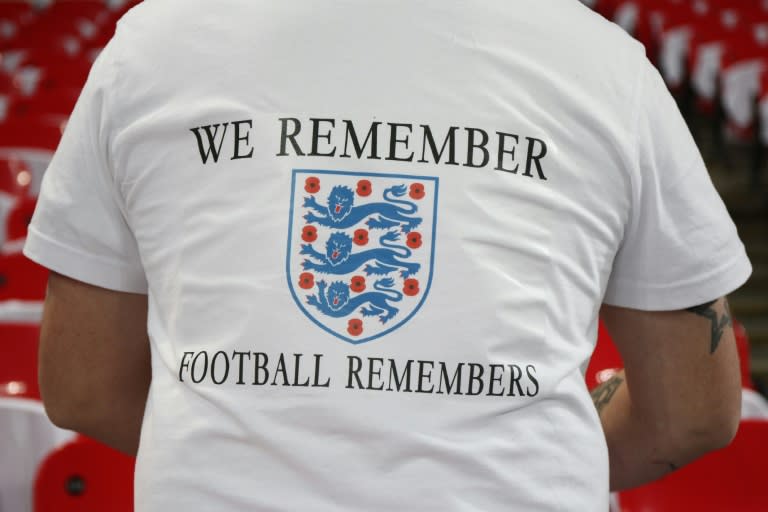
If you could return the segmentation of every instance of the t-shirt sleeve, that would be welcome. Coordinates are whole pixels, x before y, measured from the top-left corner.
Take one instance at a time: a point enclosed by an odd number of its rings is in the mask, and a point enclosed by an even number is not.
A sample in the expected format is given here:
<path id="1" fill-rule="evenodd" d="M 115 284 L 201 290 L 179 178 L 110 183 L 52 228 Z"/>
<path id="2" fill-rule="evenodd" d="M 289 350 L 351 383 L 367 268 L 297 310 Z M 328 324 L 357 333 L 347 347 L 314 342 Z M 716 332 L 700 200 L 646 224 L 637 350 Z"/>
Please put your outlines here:
<path id="1" fill-rule="evenodd" d="M 719 298 L 741 286 L 751 274 L 751 266 L 734 224 L 713 185 L 703 161 L 687 126 L 658 72 L 646 62 L 638 78 L 635 169 L 631 170 L 631 207 L 622 242 L 616 256 L 604 298 L 605 303 L 628 308 L 652 311 L 683 309 Z"/>
<path id="2" fill-rule="evenodd" d="M 118 80 L 116 67 L 113 60 L 113 48 L 108 45 L 96 61 L 66 127 L 60 143 L 45 174 L 36 209 L 29 227 L 24 253 L 27 257 L 56 272 L 90 284 L 118 291 L 138 293 L 146 293 L 147 285 L 135 238 L 126 220 L 124 204 L 115 181 L 109 158 L 110 110 L 109 96 Z"/>

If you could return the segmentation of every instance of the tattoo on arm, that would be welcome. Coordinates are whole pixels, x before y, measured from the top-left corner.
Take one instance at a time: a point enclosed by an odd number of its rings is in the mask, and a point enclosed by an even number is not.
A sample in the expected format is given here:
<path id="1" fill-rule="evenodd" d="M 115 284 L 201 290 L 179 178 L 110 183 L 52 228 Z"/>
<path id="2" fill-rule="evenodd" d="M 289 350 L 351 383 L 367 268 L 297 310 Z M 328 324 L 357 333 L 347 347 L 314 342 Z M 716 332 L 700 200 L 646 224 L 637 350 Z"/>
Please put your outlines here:
<path id="1" fill-rule="evenodd" d="M 724 299 L 724 312 L 722 317 L 718 318 L 718 313 L 713 307 L 717 300 L 706 303 L 701 305 L 688 308 L 687 311 L 702 317 L 706 318 L 710 321 L 711 337 L 710 354 L 714 354 L 721 340 L 725 327 L 732 325 L 730 310 L 726 299 Z"/>
<path id="2" fill-rule="evenodd" d="M 594 389 L 591 393 L 592 400 L 599 414 L 601 413 L 603 409 L 610 401 L 617 390 L 620 386 L 624 379 L 619 376 L 615 376 Z"/>

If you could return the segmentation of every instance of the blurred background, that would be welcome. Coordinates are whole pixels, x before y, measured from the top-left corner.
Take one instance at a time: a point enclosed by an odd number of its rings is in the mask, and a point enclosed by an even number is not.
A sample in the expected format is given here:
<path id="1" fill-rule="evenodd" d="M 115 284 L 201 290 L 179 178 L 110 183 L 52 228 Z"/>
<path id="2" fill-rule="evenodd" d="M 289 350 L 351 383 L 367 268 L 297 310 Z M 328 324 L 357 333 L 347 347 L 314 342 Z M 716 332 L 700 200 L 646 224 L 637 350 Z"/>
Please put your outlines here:
<path id="1" fill-rule="evenodd" d="M 768 0 L 583 0 L 585 4 L 620 26 L 645 46 L 647 54 L 660 71 L 684 115 L 706 161 L 712 178 L 737 225 L 754 267 L 754 272 L 749 282 L 729 297 L 733 315 L 741 323 L 750 342 L 751 372 L 756 389 L 765 394 L 768 387 L 768 175 L 768 71 Z"/>
<path id="2" fill-rule="evenodd" d="M 116 22 L 137 0 L 0 0 L 0 512 L 81 510 L 132 511 L 131 479 L 134 460 L 83 437 L 55 428 L 47 421 L 39 396 L 36 374 L 37 342 L 47 272 L 20 254 L 41 180 L 94 59 L 113 35 Z M 667 482 L 615 498 L 613 508 L 626 511 L 703 510 L 768 510 L 768 472 L 762 467 L 768 460 L 768 420 L 754 427 L 749 421 L 768 417 L 768 306 L 768 117 L 768 0 L 581 0 L 585 5 L 619 26 L 645 46 L 647 54 L 661 72 L 684 115 L 708 165 L 713 180 L 736 223 L 755 269 L 750 281 L 730 297 L 741 358 L 746 421 L 731 448 L 684 469 Z M 622 364 L 606 333 L 601 328 L 597 350 L 586 376 L 590 388 L 605 380 Z M 744 474 L 745 463 L 754 465 L 754 473 Z M 736 494 L 752 501 L 737 501 Z"/>

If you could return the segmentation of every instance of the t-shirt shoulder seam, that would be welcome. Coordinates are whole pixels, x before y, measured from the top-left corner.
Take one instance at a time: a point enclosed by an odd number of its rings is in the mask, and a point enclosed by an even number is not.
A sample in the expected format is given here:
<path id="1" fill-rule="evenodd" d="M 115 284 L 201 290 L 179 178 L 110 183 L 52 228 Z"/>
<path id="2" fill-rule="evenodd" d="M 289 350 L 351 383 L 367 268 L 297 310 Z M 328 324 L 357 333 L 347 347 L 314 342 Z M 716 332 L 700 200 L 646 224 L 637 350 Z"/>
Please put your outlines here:
<path id="1" fill-rule="evenodd" d="M 734 275 L 741 275 L 741 267 L 745 270 L 748 279 L 750 265 L 743 248 L 724 263 L 703 274 L 684 282 L 678 281 L 672 284 L 668 283 L 651 284 L 646 282 L 642 282 L 629 278 L 616 278 L 614 284 L 623 290 L 607 294 L 604 298 L 604 303 L 610 304 L 622 307 L 636 307 L 628 304 L 632 302 L 636 304 L 644 301 L 633 301 L 621 300 L 632 294 L 636 295 L 637 290 L 641 290 L 646 293 L 657 293 L 674 294 L 680 290 L 689 290 L 701 287 L 701 282 L 718 281 L 722 290 L 717 292 L 718 297 L 708 297 L 703 300 L 713 300 L 732 292 L 742 284 Z M 683 308 L 695 305 L 696 300 L 692 298 L 692 304 L 679 306 Z M 622 285 L 633 289 L 635 291 L 628 293 Z M 660 308 L 664 310 L 670 308 Z"/>
<path id="2" fill-rule="evenodd" d="M 136 268 L 126 262 L 116 259 L 112 259 L 91 253 L 83 251 L 70 245 L 66 244 L 47 234 L 40 231 L 31 224 L 28 228 L 28 238 L 38 238 L 43 242 L 47 244 L 77 256 L 83 259 L 83 261 L 94 261 L 100 264 L 118 269 L 128 269 L 133 270 Z"/>

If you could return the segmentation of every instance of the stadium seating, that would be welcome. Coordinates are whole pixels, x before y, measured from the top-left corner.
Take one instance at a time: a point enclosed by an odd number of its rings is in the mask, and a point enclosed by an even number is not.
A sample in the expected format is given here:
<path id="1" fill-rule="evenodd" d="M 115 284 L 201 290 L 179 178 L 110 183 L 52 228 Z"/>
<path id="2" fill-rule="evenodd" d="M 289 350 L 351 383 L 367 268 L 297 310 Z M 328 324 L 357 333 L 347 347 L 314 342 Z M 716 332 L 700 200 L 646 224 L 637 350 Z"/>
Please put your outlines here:
<path id="1" fill-rule="evenodd" d="M 745 512 L 764 512 L 768 503 L 768 476 L 763 465 L 768 458 L 768 421 L 743 421 L 733 442 L 726 448 L 713 452 L 653 483 L 619 494 L 619 502 L 622 512 L 677 512 L 681 511 L 714 512 L 732 511 Z"/>
<path id="2" fill-rule="evenodd" d="M 41 464 L 34 484 L 34 512 L 60 512 L 67 511 L 90 512 L 131 512 L 133 508 L 133 481 L 134 459 L 86 437 L 79 437 L 52 452 Z"/>
<path id="3" fill-rule="evenodd" d="M 0 396 L 23 398 L 40 399 L 40 395 L 37 374 L 37 356 L 38 350 L 39 328 L 36 324 L 8 323 L 0 323 L 0 338 L 2 345 L 2 352 L 3 356 L 0 360 Z"/>
<path id="4" fill-rule="evenodd" d="M 0 301 L 7 300 L 44 300 L 45 292 L 48 274 L 48 270 L 26 258 L 18 249 L 12 252 L 0 253 Z"/>

